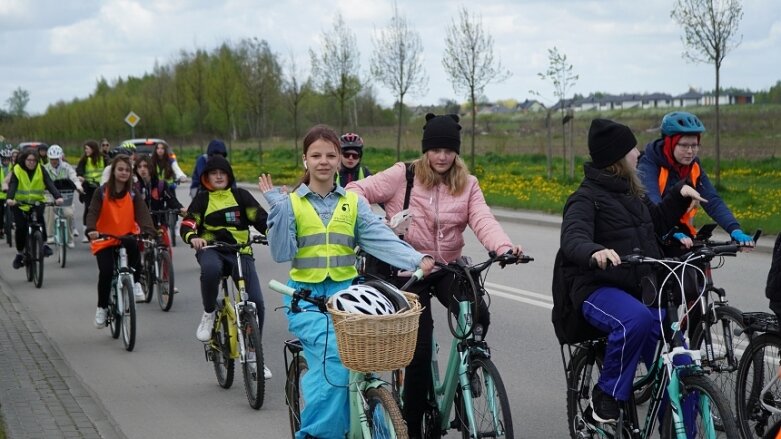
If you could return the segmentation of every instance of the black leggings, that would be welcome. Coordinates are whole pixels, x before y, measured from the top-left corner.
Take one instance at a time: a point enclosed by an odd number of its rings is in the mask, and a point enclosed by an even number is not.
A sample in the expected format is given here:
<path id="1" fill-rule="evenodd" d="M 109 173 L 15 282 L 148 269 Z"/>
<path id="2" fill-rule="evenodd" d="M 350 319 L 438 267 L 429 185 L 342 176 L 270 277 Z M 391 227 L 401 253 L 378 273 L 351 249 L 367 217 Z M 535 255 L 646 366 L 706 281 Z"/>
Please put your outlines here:
<path id="1" fill-rule="evenodd" d="M 97 286 L 98 298 L 97 306 L 101 308 L 108 308 L 109 298 L 114 271 L 116 257 L 115 252 L 116 247 L 111 247 L 98 251 L 95 255 L 99 271 L 98 282 Z M 128 263 L 130 267 L 134 270 L 133 274 L 134 282 L 139 282 L 141 272 L 140 265 L 140 254 L 137 242 L 134 238 L 122 239 L 122 245 L 127 249 Z"/>
<path id="2" fill-rule="evenodd" d="M 21 210 L 18 206 L 14 206 L 12 210 L 14 217 L 14 222 L 16 226 L 15 232 L 16 248 L 19 253 L 23 253 L 28 235 L 28 224 L 26 212 Z M 34 211 L 41 228 L 42 236 L 45 244 L 47 238 L 46 229 L 44 221 L 44 206 L 31 207 L 29 208 Z"/>
<path id="3" fill-rule="evenodd" d="M 431 361 L 432 356 L 433 321 L 431 309 L 431 294 L 435 295 L 439 301 L 446 307 L 459 289 L 454 274 L 440 270 L 413 285 L 409 290 L 418 295 L 423 310 L 420 316 L 416 346 L 413 358 L 405 371 L 403 403 L 404 409 L 404 417 L 407 423 L 411 438 L 419 437 L 423 414 L 427 404 L 427 393 L 432 387 Z M 490 315 L 484 298 L 480 297 L 477 322 L 483 325 L 485 335 L 490 323 Z M 454 300 L 450 310 L 455 316 L 458 312 L 457 302 Z M 398 278 L 393 282 L 400 286 L 408 279 Z"/>
<path id="4" fill-rule="evenodd" d="M 86 219 L 89 209 L 93 195 L 97 187 L 90 184 L 85 183 L 83 188 L 84 188 L 83 204 L 84 206 L 82 222 L 82 226 L 86 226 Z"/>

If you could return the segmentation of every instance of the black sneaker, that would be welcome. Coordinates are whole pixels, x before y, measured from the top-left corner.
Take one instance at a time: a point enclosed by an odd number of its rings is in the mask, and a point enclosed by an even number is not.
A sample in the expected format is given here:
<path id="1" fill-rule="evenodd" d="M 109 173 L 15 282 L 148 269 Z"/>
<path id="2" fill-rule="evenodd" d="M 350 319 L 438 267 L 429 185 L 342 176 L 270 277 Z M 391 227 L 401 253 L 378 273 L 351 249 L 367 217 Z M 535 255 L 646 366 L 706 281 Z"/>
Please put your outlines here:
<path id="1" fill-rule="evenodd" d="M 14 269 L 18 269 L 24 266 L 24 256 L 21 254 L 17 254 L 12 264 Z"/>
<path id="2" fill-rule="evenodd" d="M 53 252 L 50 246 L 44 243 L 43 250 L 44 257 L 47 257 L 52 256 Z"/>
<path id="3" fill-rule="evenodd" d="M 593 412 L 593 418 L 600 423 L 609 424 L 616 423 L 619 416 L 619 404 L 617 400 L 611 396 L 603 392 L 599 386 L 595 385 L 592 391 L 590 404 Z"/>

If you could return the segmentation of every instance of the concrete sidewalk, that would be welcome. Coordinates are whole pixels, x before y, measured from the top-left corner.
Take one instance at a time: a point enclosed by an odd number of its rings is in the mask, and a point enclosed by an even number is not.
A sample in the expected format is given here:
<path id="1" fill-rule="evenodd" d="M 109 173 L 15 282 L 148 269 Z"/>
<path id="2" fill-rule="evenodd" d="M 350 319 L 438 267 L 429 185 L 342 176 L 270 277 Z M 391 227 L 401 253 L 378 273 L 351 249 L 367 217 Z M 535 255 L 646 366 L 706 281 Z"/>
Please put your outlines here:
<path id="1" fill-rule="evenodd" d="M 114 424 L 106 412 L 84 386 L 37 323 L 9 291 L 8 285 L 0 278 L 0 411 L 5 428 L 6 437 L 10 439 L 33 438 L 93 438 L 120 439 L 125 437 L 114 428 Z M 3 260 L 8 263 L 10 268 L 10 260 Z"/>

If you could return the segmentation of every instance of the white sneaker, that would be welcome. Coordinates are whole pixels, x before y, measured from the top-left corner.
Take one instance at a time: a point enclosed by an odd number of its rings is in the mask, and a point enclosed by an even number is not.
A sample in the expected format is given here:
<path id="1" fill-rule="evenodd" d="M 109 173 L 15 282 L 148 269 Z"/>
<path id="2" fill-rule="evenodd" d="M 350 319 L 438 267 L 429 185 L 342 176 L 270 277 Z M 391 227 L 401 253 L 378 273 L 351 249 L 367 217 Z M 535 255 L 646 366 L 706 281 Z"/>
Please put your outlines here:
<path id="1" fill-rule="evenodd" d="M 94 324 L 96 328 L 100 329 L 106 326 L 107 314 L 107 309 L 98 307 L 96 311 Z"/>
<path id="2" fill-rule="evenodd" d="M 208 313 L 204 312 L 200 323 L 197 329 L 196 333 L 196 337 L 199 341 L 203 342 L 207 342 L 211 339 L 212 331 L 214 325 L 215 317 L 215 312 Z"/>
<path id="3" fill-rule="evenodd" d="M 134 293 L 134 297 L 136 302 L 144 302 L 146 299 L 143 289 L 140 283 L 136 282 L 133 287 Z"/>
<path id="4" fill-rule="evenodd" d="M 47 244 L 53 244 L 54 242 L 54 238 L 51 236 L 49 236 L 46 241 Z"/>
<path id="5" fill-rule="evenodd" d="M 67 245 L 68 248 L 75 248 L 75 244 L 74 244 L 73 240 L 72 240 L 68 242 Z"/>
<path id="6" fill-rule="evenodd" d="M 78 229 L 74 228 L 72 234 L 73 237 L 78 237 L 79 235 Z"/>
<path id="7" fill-rule="evenodd" d="M 272 374 L 269 368 L 265 365 L 264 366 L 264 379 L 267 380 L 272 378 Z"/>
<path id="8" fill-rule="evenodd" d="M 89 239 L 87 235 L 85 234 L 83 237 L 81 242 L 84 243 L 89 243 Z"/>

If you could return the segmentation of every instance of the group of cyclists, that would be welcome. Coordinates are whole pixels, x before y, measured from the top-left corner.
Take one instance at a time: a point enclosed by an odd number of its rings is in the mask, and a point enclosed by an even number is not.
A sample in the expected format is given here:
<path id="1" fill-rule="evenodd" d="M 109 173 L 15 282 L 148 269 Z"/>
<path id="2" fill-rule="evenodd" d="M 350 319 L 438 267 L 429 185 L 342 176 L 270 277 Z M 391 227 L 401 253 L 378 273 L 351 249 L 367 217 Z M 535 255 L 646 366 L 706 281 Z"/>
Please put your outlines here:
<path id="1" fill-rule="evenodd" d="M 205 343 L 212 337 L 219 281 L 224 276 L 237 276 L 237 264 L 241 264 L 250 301 L 256 304 L 259 328 L 262 332 L 265 307 L 251 246 L 245 247 L 239 255 L 206 246 L 214 241 L 245 245 L 250 239 L 250 226 L 266 236 L 274 262 L 290 262 L 289 285 L 327 298 L 349 288 L 357 279 L 355 247 L 392 268 L 386 279 L 397 287 L 406 283 L 410 273 L 420 268 L 425 277 L 411 287 L 423 306 L 414 356 L 404 375 L 403 413 L 411 437 L 419 437 L 430 370 L 432 326 L 431 295 L 448 308 L 455 290 L 453 274 L 435 267 L 461 259 L 467 225 L 486 249 L 501 254 L 522 255 L 522 247 L 503 231 L 487 204 L 477 180 L 460 156 L 461 128 L 457 114 L 425 116 L 419 159 L 372 174 L 362 163 L 364 141 L 354 132 L 340 136 L 326 125 L 312 126 L 303 141 L 303 176 L 293 188 L 275 186 L 270 174 L 261 174 L 257 186 L 270 207 L 268 213 L 248 190 L 238 187 L 224 142 L 213 139 L 194 167 L 188 208 L 177 199 L 174 186 L 186 179 L 168 145 L 158 144 L 151 156 L 136 156 L 132 142 L 110 150 L 108 141 L 87 141 L 75 170 L 64 161 L 62 148 L 54 144 L 46 152 L 46 165 L 36 150 L 24 150 L 12 159 L 12 148 L 0 151 L 3 164 L 0 175 L 8 180 L 5 205 L 14 211 L 18 252 L 25 243 L 24 209 L 38 209 L 43 222 L 43 209 L 27 204 L 42 200 L 46 189 L 58 203 L 62 201 L 57 182 L 67 180 L 85 204 L 83 239 L 89 239 L 99 270 L 95 326 L 104 327 L 113 266 L 113 247 L 125 246 L 134 275 L 136 300 L 143 300 L 137 233 L 155 236 L 163 218 L 152 218 L 151 210 L 180 209 L 183 215 L 179 236 L 194 249 L 201 268 L 200 282 L 203 313 L 195 337 Z M 555 262 L 553 324 L 561 344 L 608 335 L 602 372 L 591 396 L 595 420 L 606 423 L 616 422 L 619 402 L 630 398 L 635 367 L 641 358 L 650 358 L 659 335 L 658 315 L 640 300 L 650 272 L 641 268 L 624 271 L 610 270 L 609 266 L 622 264 L 619 256 L 639 250 L 656 258 L 692 245 L 694 214 L 700 204 L 739 244 L 753 245 L 710 182 L 697 157 L 704 126 L 694 114 L 676 111 L 663 116 L 660 138 L 647 145 L 644 155 L 636 148 L 637 140 L 629 127 L 611 120 L 594 119 L 587 135 L 591 161 L 584 164 L 585 179 L 564 205 L 560 249 Z M 325 364 L 311 369 L 302 382 L 305 404 L 297 438 L 342 438 L 349 429 L 347 371 L 339 360 L 332 325 L 324 326 L 314 313 L 287 313 L 289 331 L 300 339 L 308 364 Z M 485 337 L 491 321 L 484 298 L 475 298 L 480 334 Z M 676 227 L 674 249 L 661 245 L 661 236 Z M 371 203 L 384 207 L 384 219 L 372 212 Z M 23 260 L 17 255 L 12 266 L 19 268 Z"/>

